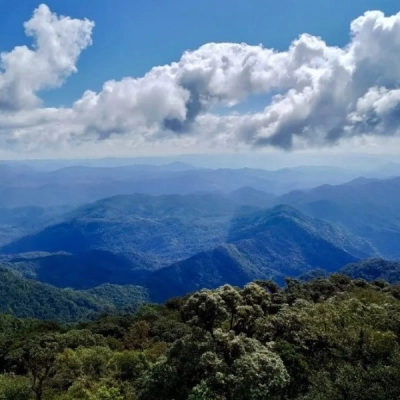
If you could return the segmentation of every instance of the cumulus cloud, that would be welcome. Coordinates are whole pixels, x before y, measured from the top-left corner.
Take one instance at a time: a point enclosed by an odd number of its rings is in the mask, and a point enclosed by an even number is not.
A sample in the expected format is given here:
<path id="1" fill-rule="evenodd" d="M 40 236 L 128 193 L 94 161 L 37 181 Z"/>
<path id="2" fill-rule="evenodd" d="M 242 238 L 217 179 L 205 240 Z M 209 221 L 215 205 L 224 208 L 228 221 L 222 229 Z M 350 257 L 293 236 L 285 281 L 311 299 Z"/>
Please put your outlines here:
<path id="1" fill-rule="evenodd" d="M 9 144 L 28 146 L 34 142 L 37 147 L 53 143 L 124 138 L 130 143 L 147 142 L 158 142 L 171 139 L 194 144 L 206 141 L 211 146 L 234 147 L 241 145 L 256 147 L 272 146 L 286 149 L 327 146 L 349 139 L 371 135 L 394 136 L 399 134 L 398 123 L 400 119 L 400 14 L 386 16 L 380 11 L 368 11 L 350 24 L 350 42 L 343 48 L 330 46 L 320 38 L 305 34 L 294 40 L 286 52 L 240 43 L 209 43 L 193 51 L 186 51 L 178 61 L 168 65 L 154 67 L 142 77 L 106 82 L 100 92 L 87 91 L 68 108 L 41 108 L 37 93 L 40 89 L 60 86 L 71 73 L 76 72 L 76 64 L 82 50 L 91 44 L 92 21 L 56 16 L 43 4 L 34 13 L 32 19 L 25 24 L 26 33 L 35 39 L 35 48 L 17 47 L 12 51 L 1 55 L 0 92 L 0 132 Z M 255 95 L 269 93 L 272 99 L 262 112 L 221 115 L 214 112 L 217 106 L 231 107 Z"/>
<path id="2" fill-rule="evenodd" d="M 17 46 L 10 52 L 2 52 L 0 56 L 0 110 L 16 110 L 35 107 L 41 103 L 35 93 L 42 89 L 51 88 L 60 86 L 69 75 L 77 71 L 76 63 L 80 54 L 91 42 L 91 35 L 94 23 L 87 20 L 72 19 L 68 17 L 58 17 L 45 5 L 40 5 L 34 12 L 33 17 L 24 24 L 26 35 L 33 38 L 34 44 L 32 50 L 26 46 Z"/>

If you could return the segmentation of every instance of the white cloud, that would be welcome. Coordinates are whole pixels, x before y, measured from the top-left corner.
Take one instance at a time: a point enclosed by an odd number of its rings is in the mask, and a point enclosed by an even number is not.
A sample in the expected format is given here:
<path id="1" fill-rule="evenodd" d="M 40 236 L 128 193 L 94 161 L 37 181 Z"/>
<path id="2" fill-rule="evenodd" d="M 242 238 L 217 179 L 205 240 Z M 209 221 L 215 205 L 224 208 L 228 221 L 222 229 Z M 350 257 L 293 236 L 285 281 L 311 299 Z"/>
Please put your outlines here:
<path id="1" fill-rule="evenodd" d="M 58 17 L 50 12 L 49 8 L 45 5 L 40 5 L 34 12 L 32 19 L 24 24 L 26 34 L 34 38 L 34 45 L 32 49 L 25 46 L 18 46 L 8 53 L 3 52 L 0 56 L 1 60 L 0 87 L 0 110 L 16 110 L 38 106 L 40 102 L 35 93 L 42 89 L 60 86 L 69 75 L 77 71 L 76 64 L 81 51 L 91 44 L 91 35 L 94 23 L 87 20 L 72 19 L 68 17 Z"/>
<path id="2" fill-rule="evenodd" d="M 388 17 L 378 11 L 367 12 L 350 24 L 351 39 L 347 46 L 340 48 L 327 45 L 322 39 L 305 34 L 294 40 L 288 50 L 280 52 L 260 46 L 232 43 L 209 43 L 196 50 L 184 53 L 180 60 L 169 65 L 155 67 L 142 77 L 106 82 L 99 93 L 88 91 L 69 108 L 41 108 L 37 93 L 40 89 L 60 86 L 71 73 L 76 72 L 76 64 L 80 54 L 91 42 L 93 22 L 56 16 L 43 4 L 34 13 L 32 19 L 25 24 L 26 33 L 34 37 L 36 44 L 33 49 L 18 46 L 12 51 L 1 55 L 3 71 L 0 75 L 0 141 L 5 145 L 35 150 L 56 144 L 60 146 L 92 141 L 125 142 L 132 146 L 147 143 L 180 143 L 182 147 L 193 146 L 205 146 L 226 148 L 274 146 L 285 149 L 325 146 L 368 136 L 396 136 L 400 113 L 400 14 Z M 270 93 L 273 99 L 262 112 L 244 114 L 216 115 L 211 112 L 216 106 L 222 105 L 228 108 L 243 101 L 248 97 L 260 93 Z"/>

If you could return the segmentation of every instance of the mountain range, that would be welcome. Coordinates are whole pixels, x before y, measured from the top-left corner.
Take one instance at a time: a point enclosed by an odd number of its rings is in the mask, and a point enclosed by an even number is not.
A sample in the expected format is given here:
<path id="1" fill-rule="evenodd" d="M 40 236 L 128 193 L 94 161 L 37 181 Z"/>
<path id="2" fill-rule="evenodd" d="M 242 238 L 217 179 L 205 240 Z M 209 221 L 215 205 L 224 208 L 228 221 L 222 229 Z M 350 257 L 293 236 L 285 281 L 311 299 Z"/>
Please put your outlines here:
<path id="1" fill-rule="evenodd" d="M 309 270 L 321 267 L 328 271 L 334 271 L 346 264 L 358 260 L 348 250 L 359 254 L 369 249 L 368 243 L 355 239 L 350 235 L 333 227 L 327 223 L 310 218 L 287 206 L 279 206 L 265 212 L 257 212 L 235 221 L 229 234 L 227 242 L 211 250 L 197 254 L 190 258 L 154 272 L 145 284 L 149 289 L 152 300 L 163 301 L 174 295 L 182 295 L 189 291 L 195 291 L 204 287 L 215 288 L 227 282 L 234 285 L 241 286 L 254 279 L 272 279 L 282 284 L 285 276 L 297 276 Z"/>
<path id="2" fill-rule="evenodd" d="M 374 254 L 374 250 L 368 242 L 342 229 L 320 220 L 312 218 L 289 206 L 277 206 L 271 209 L 261 210 L 251 206 L 239 205 L 220 195 L 160 196 L 132 195 L 105 199 L 79 209 L 70 214 L 69 219 L 2 247 L 4 265 L 29 277 L 60 287 L 71 287 L 77 289 L 85 289 L 106 283 L 119 284 L 136 284 L 149 288 L 152 301 L 163 301 L 169 296 L 180 294 L 203 287 L 216 287 L 227 282 L 240 286 L 255 278 L 273 278 L 282 283 L 285 275 L 296 276 L 321 266 L 329 271 L 337 270 L 343 265 Z"/>
<path id="3" fill-rule="evenodd" d="M 294 191 L 279 197 L 276 202 L 290 205 L 314 217 L 325 220 L 346 229 L 368 241 L 381 256 L 389 258 L 400 258 L 400 177 L 384 180 L 360 178 L 345 184 L 333 186 L 329 185 L 320 186 L 310 190 L 302 191 Z"/>
<path id="4" fill-rule="evenodd" d="M 40 169 L 31 165 L 27 165 L 11 163 L 7 164 L 2 163 L 0 167 L 0 207 L 7 208 L 34 206 L 39 207 L 62 206 L 77 206 L 107 197 L 138 193 L 154 195 L 204 193 L 215 191 L 223 193 L 228 193 L 246 186 L 279 195 L 295 189 L 311 188 L 324 183 L 336 184 L 345 182 L 357 176 L 356 174 L 337 167 L 305 167 L 289 168 L 272 171 L 260 169 L 243 168 L 239 169 L 222 169 L 199 168 L 183 163 L 174 163 L 162 165 L 127 165 L 111 167 L 69 166 L 57 169 Z"/>
<path id="5" fill-rule="evenodd" d="M 0 266 L 12 271 L 22 279 L 48 285 L 56 290 L 88 291 L 103 285 L 114 285 L 114 290 L 132 285 L 148 292 L 151 300 L 157 302 L 206 287 L 214 288 L 225 283 L 241 286 L 254 279 L 273 279 L 282 285 L 286 276 L 301 276 L 319 268 L 329 273 L 340 270 L 344 265 L 357 265 L 360 260 L 381 257 L 400 260 L 400 178 L 383 179 L 361 177 L 337 185 L 327 184 L 307 189 L 290 191 L 279 196 L 276 184 L 277 176 L 281 178 L 280 186 L 296 180 L 305 169 L 272 171 L 254 170 L 212 170 L 195 168 L 182 163 L 164 166 L 131 166 L 107 168 L 70 167 L 52 171 L 34 171 L 22 167 L 13 173 L 21 177 L 21 190 L 29 182 L 28 175 L 34 176 L 31 186 L 36 190 L 43 183 L 67 185 L 73 193 L 77 185 L 89 186 L 96 181 L 102 184 L 109 179 L 130 179 L 134 170 L 138 179 L 152 185 L 160 179 L 156 192 L 163 193 L 163 184 L 176 194 L 118 194 L 74 207 L 66 197 L 66 205 L 26 206 L 0 209 Z M 313 169 L 313 180 L 318 175 L 323 181 L 323 169 Z M 2 177 L 3 184 L 10 185 L 13 179 Z M 197 188 L 197 193 L 189 193 L 188 187 Z M 307 186 L 310 179 L 297 184 Z M 176 179 L 176 187 L 169 184 Z M 137 191 L 134 184 L 129 190 Z M 177 189 L 179 181 L 184 187 Z"/>

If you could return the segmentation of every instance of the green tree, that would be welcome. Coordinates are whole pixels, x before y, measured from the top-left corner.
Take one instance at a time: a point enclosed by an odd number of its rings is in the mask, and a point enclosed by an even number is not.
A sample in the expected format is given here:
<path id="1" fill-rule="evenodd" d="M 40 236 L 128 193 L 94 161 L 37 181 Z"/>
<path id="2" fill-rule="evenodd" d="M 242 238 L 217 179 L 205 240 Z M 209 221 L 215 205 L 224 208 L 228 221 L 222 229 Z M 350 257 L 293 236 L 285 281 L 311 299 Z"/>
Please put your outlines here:
<path id="1" fill-rule="evenodd" d="M 0 375 L 0 400 L 27 400 L 31 399 L 31 395 L 32 393 L 29 380 L 25 377 L 17 376 L 11 374 L 7 375 Z"/>

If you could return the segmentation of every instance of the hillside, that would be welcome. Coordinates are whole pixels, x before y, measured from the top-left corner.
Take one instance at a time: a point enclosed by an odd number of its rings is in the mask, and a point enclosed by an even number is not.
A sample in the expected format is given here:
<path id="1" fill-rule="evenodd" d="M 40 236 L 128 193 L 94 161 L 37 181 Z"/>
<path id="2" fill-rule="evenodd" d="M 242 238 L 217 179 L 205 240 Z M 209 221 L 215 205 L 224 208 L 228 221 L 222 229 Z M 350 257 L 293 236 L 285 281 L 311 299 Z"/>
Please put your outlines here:
<path id="1" fill-rule="evenodd" d="M 0 257 L 0 265 L 18 272 L 24 276 L 33 279 L 62 288 L 70 287 L 76 289 L 86 289 L 108 283 L 121 285 L 134 284 L 153 269 L 154 265 L 144 258 L 135 254 L 131 253 L 125 255 L 117 254 L 102 250 L 91 250 L 84 252 L 75 254 L 65 253 L 26 253 L 17 255 L 5 256 Z"/>
<path id="2" fill-rule="evenodd" d="M 356 235 L 370 242 L 380 255 L 386 258 L 400 258 L 400 249 L 398 245 L 400 241 L 400 177 L 386 180 L 368 179 L 358 179 L 349 183 L 335 186 L 329 185 L 324 185 L 311 190 L 291 192 L 276 199 L 275 203 L 288 204 L 314 217 L 328 221 L 338 226 L 342 226 Z"/>
<path id="3" fill-rule="evenodd" d="M 231 192 L 227 197 L 235 203 L 247 206 L 252 206 L 258 208 L 267 208 L 275 202 L 276 196 L 270 193 L 263 191 L 261 191 L 249 186 L 245 186 Z"/>
<path id="4" fill-rule="evenodd" d="M 352 263 L 345 266 L 340 271 L 354 279 L 360 278 L 368 281 L 383 280 L 387 282 L 392 284 L 400 282 L 400 262 L 386 260 L 377 258 L 367 259 L 356 263 Z"/>
<path id="5" fill-rule="evenodd" d="M 177 195 L 163 196 L 134 195 L 109 198 L 79 208 L 61 223 L 50 226 L 35 234 L 27 236 L 1 248 L 2 253 L 18 254 L 35 251 L 80 253 L 92 249 L 99 249 L 119 253 L 133 252 L 145 256 L 155 264 L 167 265 L 172 262 L 186 258 L 196 253 L 212 247 L 217 243 L 225 242 L 227 225 L 234 214 L 239 211 L 240 207 L 229 201 L 223 196 L 210 194 L 181 196 Z"/>
<path id="6" fill-rule="evenodd" d="M 48 399 L 61 400 L 107 399 L 168 400 L 318 400 L 398 400 L 400 396 L 400 347 L 399 343 L 400 299 L 399 286 L 365 282 L 337 274 L 325 279 L 314 279 L 305 283 L 290 279 L 281 289 L 273 281 L 254 281 L 242 288 L 225 285 L 214 290 L 202 290 L 184 298 L 174 298 L 162 305 L 145 304 L 134 314 L 103 315 L 91 321 L 67 326 L 38 320 L 20 319 L 0 314 L 0 362 L 2 369 L 0 376 L 0 398 L 8 400 Z"/>
<path id="7" fill-rule="evenodd" d="M 37 318 L 47 320 L 54 320 L 62 322 L 70 322 L 92 318 L 96 313 L 109 312 L 115 312 L 118 308 L 129 307 L 133 309 L 148 299 L 146 291 L 142 288 L 137 286 L 129 286 L 117 287 L 110 285 L 101 286 L 87 291 L 76 291 L 69 289 L 58 289 L 52 286 L 22 277 L 14 272 L 0 268 L 0 313 L 10 314 L 18 317 L 29 318 Z"/>
<path id="8" fill-rule="evenodd" d="M 357 252 L 368 249 L 368 244 L 357 240 L 326 223 L 307 217 L 296 210 L 286 206 L 279 206 L 271 210 L 260 212 L 238 219 L 232 225 L 228 243 L 217 247 L 212 250 L 198 254 L 190 258 L 154 272 L 145 285 L 149 288 L 152 300 L 162 301 L 174 295 L 182 295 L 188 292 L 198 290 L 204 287 L 213 288 L 225 283 L 241 286 L 253 279 L 263 279 L 272 278 L 282 283 L 285 276 L 297 276 L 309 270 L 321 267 L 329 271 L 336 271 L 344 265 L 358 259 L 347 250 L 352 249 Z M 352 247 L 358 243 L 361 247 Z"/>
<path id="9" fill-rule="evenodd" d="M 239 286 L 256 278 L 266 278 L 274 275 L 274 271 L 263 271 L 257 267 L 240 252 L 234 244 L 222 244 L 214 249 L 206 252 L 199 253 L 187 259 L 156 271 L 145 280 L 144 285 L 149 289 L 151 300 L 158 302 L 162 302 L 174 296 L 180 296 L 204 288 L 216 288 L 223 282 Z"/>
<path id="10" fill-rule="evenodd" d="M 118 195 L 128 195 L 138 193 L 153 195 L 208 193 L 216 191 L 223 193 L 228 193 L 247 186 L 262 191 L 278 194 L 282 194 L 291 190 L 309 188 L 326 183 L 335 184 L 345 182 L 355 177 L 354 173 L 350 173 L 340 168 L 314 167 L 288 168 L 275 171 L 247 168 L 230 169 L 224 168 L 219 169 L 197 168 L 187 164 L 177 163 L 162 165 L 144 165 L 102 166 L 72 165 L 58 169 L 39 168 L 30 166 L 13 163 L 6 164 L 2 163 L 0 167 L 0 207 L 14 207 L 37 206 L 44 207 L 68 205 L 75 206 Z"/>
<path id="11" fill-rule="evenodd" d="M 4 245 L 25 235 L 31 234 L 50 225 L 54 224 L 62 220 L 72 209 L 71 207 L 49 207 L 45 208 L 41 207 L 14 207 L 8 208 L 0 208 L 0 245 Z"/>
<path id="12" fill-rule="evenodd" d="M 47 228 L 35 235 L 23 238 L 2 249 L 9 254 L 2 257 L 5 267 L 21 272 L 25 276 L 60 287 L 71 287 L 75 289 L 88 289 L 105 283 L 118 284 L 138 284 L 151 289 L 151 298 L 158 301 L 204 287 L 215 287 L 227 282 L 241 286 L 252 279 L 273 277 L 282 283 L 285 276 L 297 276 L 309 270 L 321 267 L 329 271 L 335 271 L 347 263 L 375 255 L 375 250 L 364 240 L 322 221 L 307 216 L 288 206 L 278 206 L 270 210 L 254 211 L 254 207 L 238 207 L 219 195 L 173 196 L 150 197 L 145 195 L 134 195 L 106 199 L 80 208 L 72 213 L 70 220 Z M 18 252 L 36 252 L 22 255 Z M 36 255 L 39 251 L 48 253 Z"/>
<path id="13" fill-rule="evenodd" d="M 282 241 L 288 233 L 293 236 L 292 241 L 302 240 L 302 236 L 296 237 L 296 230 L 300 228 L 309 235 L 320 238 L 357 257 L 362 258 L 375 252 L 374 248 L 366 241 L 353 234 L 341 228 L 316 218 L 312 218 L 292 207 L 284 205 L 279 205 L 271 209 L 245 214 L 232 220 L 228 237 L 229 242 L 248 239 L 263 233 L 270 232 L 281 235 Z"/>

